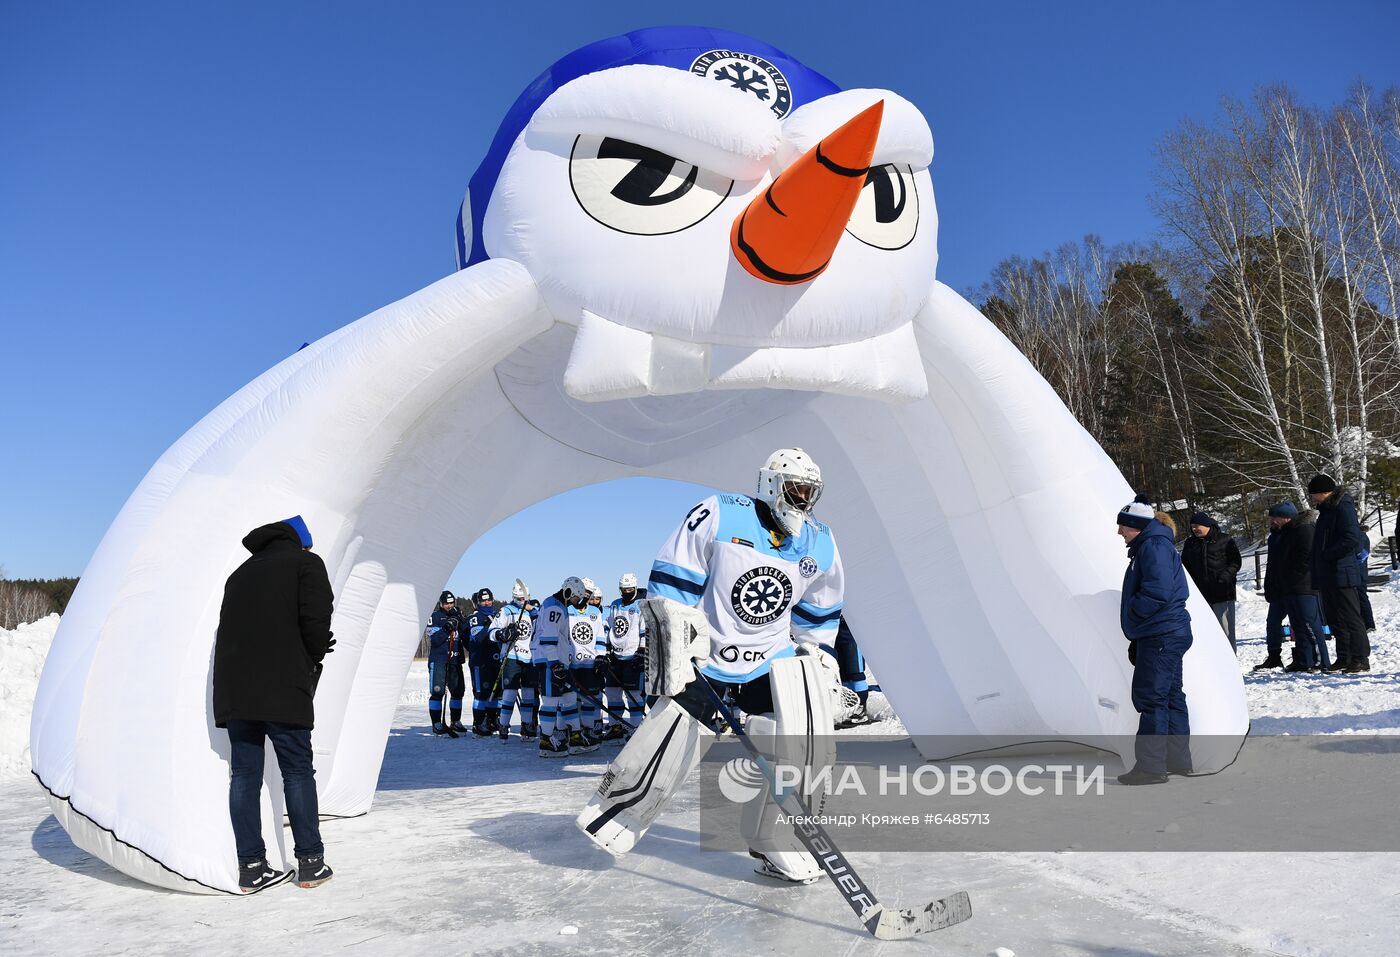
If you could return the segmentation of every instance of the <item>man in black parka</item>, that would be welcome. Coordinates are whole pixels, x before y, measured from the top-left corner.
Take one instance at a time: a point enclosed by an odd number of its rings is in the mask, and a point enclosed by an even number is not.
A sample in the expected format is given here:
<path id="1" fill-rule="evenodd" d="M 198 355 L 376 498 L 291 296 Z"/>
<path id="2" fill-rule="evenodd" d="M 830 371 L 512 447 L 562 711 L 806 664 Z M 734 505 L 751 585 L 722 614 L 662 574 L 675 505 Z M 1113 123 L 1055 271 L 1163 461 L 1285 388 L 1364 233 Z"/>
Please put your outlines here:
<path id="1" fill-rule="evenodd" d="M 1236 606 L 1236 579 L 1242 563 L 1241 555 L 1234 539 L 1223 531 L 1213 517 L 1204 512 L 1197 512 L 1190 518 L 1191 534 L 1182 546 L 1181 557 L 1184 568 L 1211 607 L 1233 650 L 1236 646 L 1235 622 Z"/>
<path id="2" fill-rule="evenodd" d="M 1362 616 L 1358 589 L 1364 588 L 1365 580 L 1357 559 L 1363 543 L 1354 499 L 1327 474 L 1318 474 L 1311 479 L 1307 488 L 1311 502 L 1318 512 L 1311 554 L 1311 583 L 1321 596 L 1324 615 L 1336 640 L 1336 659 L 1327 671 L 1355 673 L 1369 671 L 1369 640 Z"/>
<path id="3" fill-rule="evenodd" d="M 333 594 L 323 560 L 311 552 L 312 536 L 300 516 L 254 529 L 241 542 L 252 555 L 227 579 L 216 640 L 213 673 L 214 724 L 228 731 L 231 748 L 230 811 L 240 865 L 240 889 L 249 894 L 292 877 L 267 864 L 260 817 L 265 741 L 271 740 L 282 773 L 287 814 L 291 821 L 300 886 L 313 888 L 331 877 L 320 835 L 311 739 L 314 722 L 313 698 L 322 660 L 335 644 L 330 628 Z"/>

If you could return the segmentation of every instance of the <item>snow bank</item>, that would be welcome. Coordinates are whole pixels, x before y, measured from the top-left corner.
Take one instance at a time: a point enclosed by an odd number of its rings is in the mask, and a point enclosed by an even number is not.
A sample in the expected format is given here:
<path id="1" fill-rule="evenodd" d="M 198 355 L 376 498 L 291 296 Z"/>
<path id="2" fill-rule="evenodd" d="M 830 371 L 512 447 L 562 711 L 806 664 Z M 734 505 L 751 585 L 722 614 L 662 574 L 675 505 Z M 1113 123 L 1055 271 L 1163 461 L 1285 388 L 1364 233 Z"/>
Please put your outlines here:
<path id="1" fill-rule="evenodd" d="M 31 767 L 29 750 L 31 713 L 44 661 L 59 624 L 60 615 L 52 614 L 44 619 L 20 626 L 13 631 L 0 629 L 0 777 L 9 777 L 28 773 Z"/>

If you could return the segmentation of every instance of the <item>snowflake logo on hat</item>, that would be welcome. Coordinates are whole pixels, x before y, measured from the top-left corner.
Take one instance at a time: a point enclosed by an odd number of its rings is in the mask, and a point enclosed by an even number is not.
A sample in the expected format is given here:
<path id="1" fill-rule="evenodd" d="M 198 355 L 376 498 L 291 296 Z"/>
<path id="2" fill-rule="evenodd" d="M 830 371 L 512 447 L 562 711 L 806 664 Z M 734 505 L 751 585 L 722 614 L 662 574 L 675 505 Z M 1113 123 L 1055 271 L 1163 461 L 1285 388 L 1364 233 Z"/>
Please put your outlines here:
<path id="1" fill-rule="evenodd" d="M 778 118 L 784 117 L 792 108 L 792 95 L 787 79 L 774 64 L 757 55 L 729 50 L 711 50 L 696 58 L 689 69 L 692 73 L 728 84 L 732 88 L 753 95 L 770 108 Z"/>

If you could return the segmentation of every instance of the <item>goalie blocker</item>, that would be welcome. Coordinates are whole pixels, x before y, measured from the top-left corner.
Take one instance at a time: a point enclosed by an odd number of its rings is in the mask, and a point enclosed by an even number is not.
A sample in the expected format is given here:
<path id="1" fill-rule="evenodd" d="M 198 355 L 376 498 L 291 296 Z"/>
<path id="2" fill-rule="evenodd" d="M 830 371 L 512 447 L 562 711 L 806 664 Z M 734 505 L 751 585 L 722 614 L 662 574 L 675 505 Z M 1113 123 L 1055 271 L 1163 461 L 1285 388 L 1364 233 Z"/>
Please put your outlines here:
<path id="1" fill-rule="evenodd" d="M 710 657 L 709 627 L 702 612 L 666 599 L 649 599 L 641 603 L 650 638 L 647 651 L 647 691 L 662 697 L 601 778 L 598 790 L 577 818 L 578 827 L 601 847 L 618 856 L 632 849 L 716 739 L 710 726 L 717 713 L 710 694 L 700 685 L 693 662 Z M 835 762 L 833 705 L 840 701 L 839 672 L 815 646 L 800 646 L 798 655 L 776 659 L 766 675 L 737 686 L 737 704 L 748 716 L 745 727 L 763 753 L 772 761 L 812 772 Z M 823 873 L 815 860 L 805 850 L 790 825 L 780 824 L 774 801 L 766 789 L 743 807 L 740 829 L 753 852 L 767 863 L 759 872 L 798 882 L 814 881 Z M 813 812 L 820 813 L 820 795 L 811 797 Z"/>

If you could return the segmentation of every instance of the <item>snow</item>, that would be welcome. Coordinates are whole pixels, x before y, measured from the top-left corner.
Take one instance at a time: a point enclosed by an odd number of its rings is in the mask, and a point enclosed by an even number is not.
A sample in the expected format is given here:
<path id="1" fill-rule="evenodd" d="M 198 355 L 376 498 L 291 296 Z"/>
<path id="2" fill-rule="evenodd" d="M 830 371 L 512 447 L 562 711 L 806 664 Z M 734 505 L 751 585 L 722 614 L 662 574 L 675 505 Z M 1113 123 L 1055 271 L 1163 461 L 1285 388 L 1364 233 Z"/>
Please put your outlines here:
<path id="1" fill-rule="evenodd" d="M 104 954 L 274 951 L 293 937 L 319 951 L 355 947 L 366 952 L 524 954 L 872 953 L 889 948 L 865 935 L 826 882 L 794 889 L 755 877 L 746 856 L 698 848 L 698 788 L 686 788 L 632 854 L 615 861 L 579 836 L 572 822 L 615 749 L 546 763 L 517 740 L 439 739 L 426 732 L 426 666 L 415 662 L 403 688 L 372 813 L 322 825 L 336 879 L 313 892 L 284 886 L 249 899 L 172 894 L 135 883 L 74 847 L 27 776 L 27 718 L 40 664 L 58 620 L 51 618 L 11 632 L 0 631 L 0 768 L 0 866 L 9 878 L 0 891 L 0 952 L 58 953 L 91 946 L 91 927 L 101 925 Z M 972 894 L 974 918 L 905 947 L 936 955 L 1240 955 L 1390 957 L 1400 905 L 1394 853 L 1067 853 L 855 853 L 851 858 L 882 899 L 907 906 L 961 889 Z M 1238 651 L 1257 734 L 1400 732 L 1400 583 L 1372 595 L 1377 617 L 1371 673 L 1346 677 L 1251 672 L 1263 655 L 1264 602 L 1249 589 L 1240 591 Z M 891 733 L 900 727 L 892 717 L 850 733 Z M 1337 887 L 1367 889 L 1362 903 Z M 877 693 L 870 710 L 885 708 Z"/>
<path id="2" fill-rule="evenodd" d="M 58 626 L 59 615 L 53 614 L 41 620 L 20 626 L 13 631 L 0 628 L 0 780 L 29 773 L 30 717 L 44 659 Z"/>

